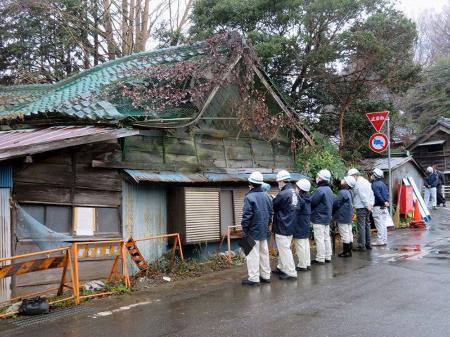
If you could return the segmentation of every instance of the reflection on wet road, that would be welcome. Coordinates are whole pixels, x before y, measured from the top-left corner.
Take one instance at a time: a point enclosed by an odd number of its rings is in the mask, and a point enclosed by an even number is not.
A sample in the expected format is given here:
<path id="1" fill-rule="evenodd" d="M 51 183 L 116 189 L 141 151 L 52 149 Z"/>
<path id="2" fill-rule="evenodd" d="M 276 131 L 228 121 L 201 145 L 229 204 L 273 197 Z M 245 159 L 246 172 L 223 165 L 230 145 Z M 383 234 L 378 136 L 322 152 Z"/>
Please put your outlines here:
<path id="1" fill-rule="evenodd" d="M 433 213 L 434 219 L 429 230 L 397 230 L 389 235 L 388 247 L 377 247 L 369 252 L 354 253 L 353 258 L 343 259 L 335 257 L 333 263 L 315 267 L 311 272 L 301 273 L 297 281 L 281 281 L 273 277 L 272 284 L 251 288 L 240 286 L 240 280 L 245 274 L 244 267 L 205 276 L 200 279 L 167 285 L 161 288 L 130 295 L 94 301 L 86 305 L 92 309 L 90 313 L 80 313 L 44 324 L 0 332 L 3 336 L 68 336 L 73 337 L 96 336 L 131 336 L 135 337 L 160 336 L 296 336 L 322 337 L 327 336 L 346 336 L 433 337 L 450 336 L 450 210 L 440 209 Z"/>

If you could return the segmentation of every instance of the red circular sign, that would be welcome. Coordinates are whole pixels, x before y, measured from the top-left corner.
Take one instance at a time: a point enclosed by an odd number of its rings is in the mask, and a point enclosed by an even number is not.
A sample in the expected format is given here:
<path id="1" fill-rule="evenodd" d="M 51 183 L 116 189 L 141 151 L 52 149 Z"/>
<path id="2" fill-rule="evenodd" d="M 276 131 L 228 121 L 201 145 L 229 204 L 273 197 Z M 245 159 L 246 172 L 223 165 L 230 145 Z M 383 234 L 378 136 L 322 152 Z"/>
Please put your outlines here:
<path id="1" fill-rule="evenodd" d="M 381 133 L 375 133 L 370 137 L 369 142 L 369 146 L 371 150 L 375 152 L 380 153 L 386 150 L 389 144 L 389 142 L 388 138 L 385 134 Z"/>

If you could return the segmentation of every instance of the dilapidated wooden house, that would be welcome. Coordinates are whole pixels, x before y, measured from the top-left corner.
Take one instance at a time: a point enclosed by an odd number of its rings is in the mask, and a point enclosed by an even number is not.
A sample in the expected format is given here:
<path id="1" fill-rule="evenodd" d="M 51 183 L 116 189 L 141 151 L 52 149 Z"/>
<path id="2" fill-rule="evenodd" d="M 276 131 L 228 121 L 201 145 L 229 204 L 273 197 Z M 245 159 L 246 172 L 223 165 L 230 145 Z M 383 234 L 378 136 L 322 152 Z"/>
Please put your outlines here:
<path id="1" fill-rule="evenodd" d="M 425 129 L 422 132 L 407 148 L 407 150 L 411 151 L 415 160 L 419 163 L 425 171 L 428 166 L 437 165 L 438 169 L 446 175 L 446 180 L 449 181 L 450 177 L 450 118 L 445 118 L 441 117 L 436 123 Z"/>
<path id="2" fill-rule="evenodd" d="M 290 127 L 278 127 L 269 138 L 261 136 L 257 127 L 244 129 L 232 103 L 239 99 L 239 82 L 235 80 L 216 84 L 201 103 L 188 108 L 177 106 L 154 112 L 145 111 L 126 101 L 111 99 L 103 90 L 114 90 L 113 83 L 133 83 L 135 72 L 157 66 L 169 67 L 180 62 L 200 59 L 205 56 L 208 43 L 201 43 L 145 52 L 105 63 L 55 84 L 8 87 L 0 87 L 0 183 L 0 257 L 38 249 L 32 239 L 18 236 L 16 229 L 20 224 L 10 205 L 16 203 L 36 220 L 55 231 L 69 234 L 79 239 L 106 239 L 149 236 L 173 232 L 181 232 L 183 245 L 219 241 L 227 226 L 240 223 L 243 197 L 247 190 L 247 177 L 252 170 L 261 170 L 267 182 L 274 182 L 276 171 L 280 169 L 294 170 L 295 155 L 292 149 L 292 139 L 311 142 L 309 135 L 255 59 L 250 64 L 255 83 L 260 89 L 271 114 L 289 116 Z M 150 241 L 140 249 L 146 257 L 158 257 L 165 251 L 166 242 Z M 22 287 L 50 284 L 55 278 L 49 273 L 38 281 L 24 278 L 14 288 L 17 294 Z M 91 279 L 104 272 L 98 264 L 92 264 L 82 277 Z M 229 64 L 230 71 L 241 66 L 242 55 Z M 82 214 L 92 214 L 88 221 Z M 301 176 L 294 172 L 294 179 Z M 10 286 L 3 283 L 5 289 Z"/>

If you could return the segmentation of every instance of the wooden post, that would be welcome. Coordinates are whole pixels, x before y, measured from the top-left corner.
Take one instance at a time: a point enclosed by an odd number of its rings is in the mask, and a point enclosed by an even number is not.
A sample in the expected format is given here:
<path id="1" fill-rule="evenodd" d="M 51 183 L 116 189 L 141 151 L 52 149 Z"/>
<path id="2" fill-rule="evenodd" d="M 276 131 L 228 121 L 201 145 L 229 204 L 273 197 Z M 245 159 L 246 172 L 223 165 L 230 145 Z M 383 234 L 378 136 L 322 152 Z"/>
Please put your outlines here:
<path id="1" fill-rule="evenodd" d="M 231 236 L 230 226 L 228 226 L 227 229 L 227 250 L 228 248 L 227 255 L 229 263 L 233 262 L 232 261 L 231 250 L 231 241 L 230 234 Z"/>

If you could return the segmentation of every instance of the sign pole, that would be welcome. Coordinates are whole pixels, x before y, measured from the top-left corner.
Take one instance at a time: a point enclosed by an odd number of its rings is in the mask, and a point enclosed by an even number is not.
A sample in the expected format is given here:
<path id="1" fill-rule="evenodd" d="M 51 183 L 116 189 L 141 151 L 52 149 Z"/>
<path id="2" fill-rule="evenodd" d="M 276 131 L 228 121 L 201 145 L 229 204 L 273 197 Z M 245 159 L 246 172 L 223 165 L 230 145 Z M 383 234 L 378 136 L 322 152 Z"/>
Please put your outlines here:
<path id="1" fill-rule="evenodd" d="M 387 127 L 388 147 L 388 164 L 389 180 L 388 185 L 389 183 L 389 211 L 391 217 L 392 215 L 392 199 L 393 201 L 392 192 L 392 179 L 391 160 L 391 146 L 390 127 L 390 117 L 387 117 Z M 399 207 L 399 205 L 396 206 Z"/>

